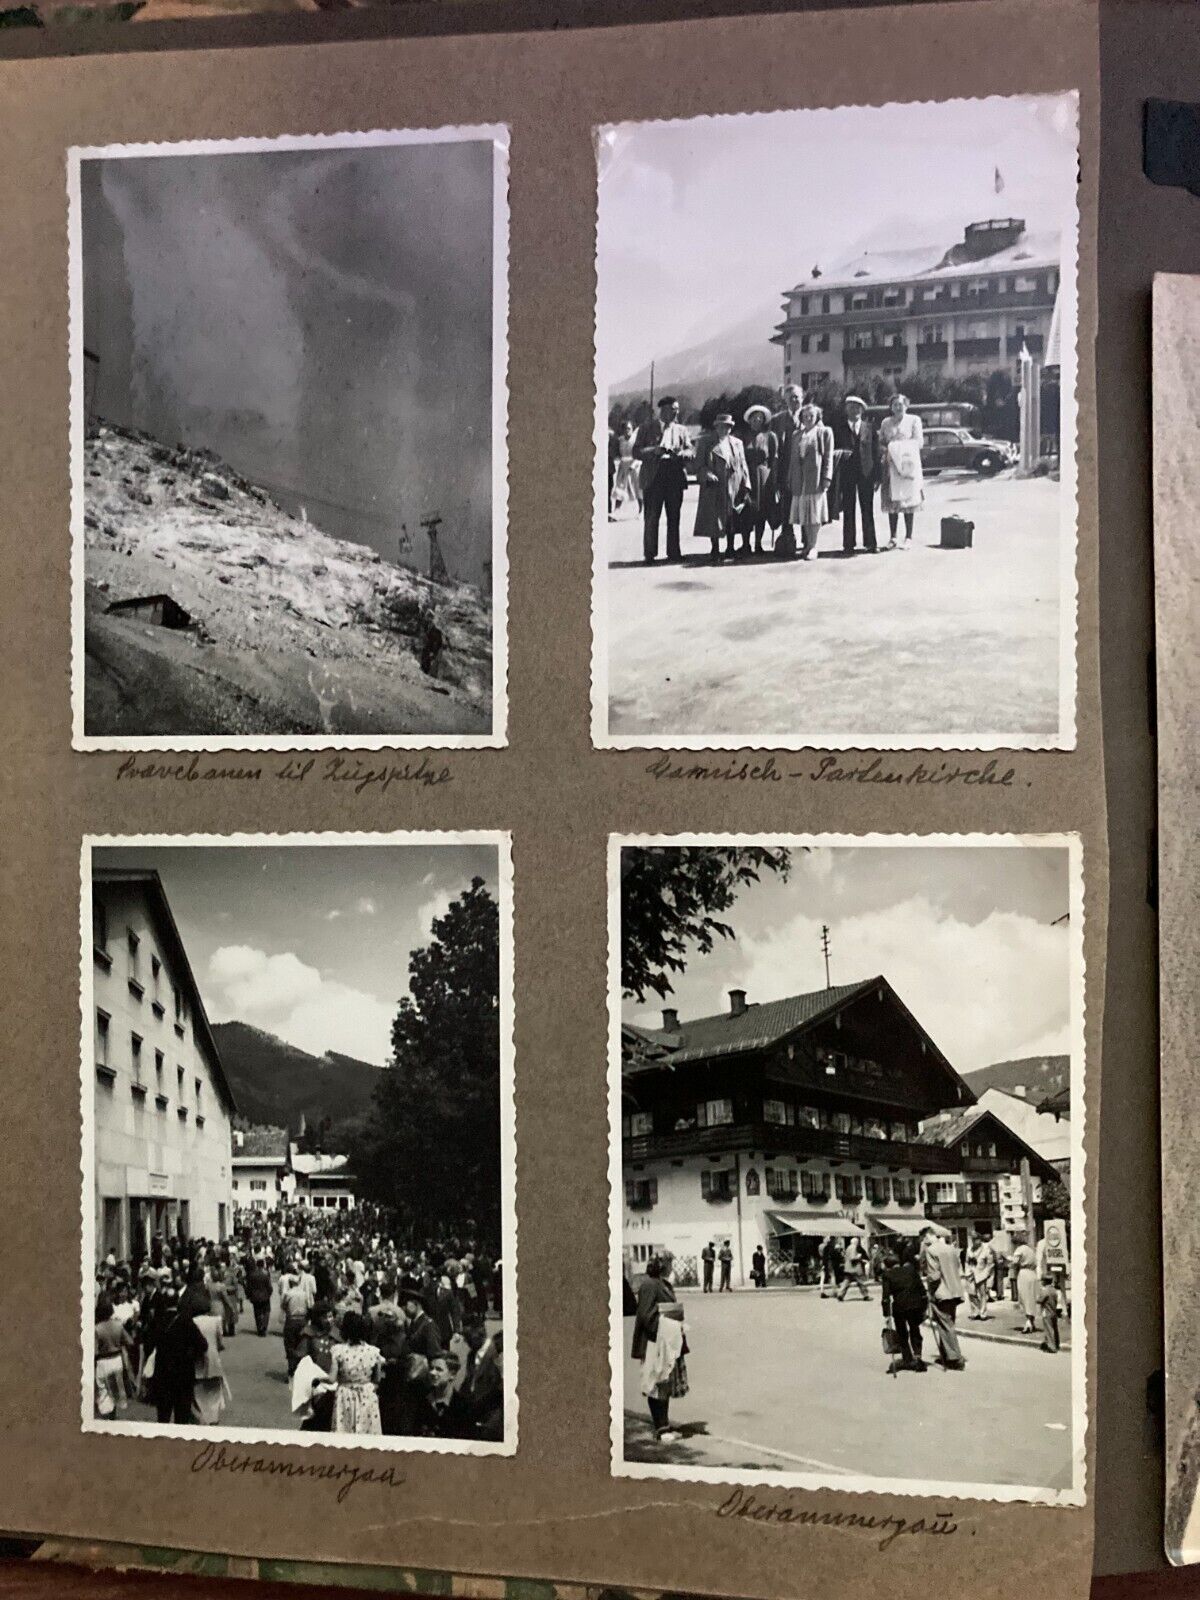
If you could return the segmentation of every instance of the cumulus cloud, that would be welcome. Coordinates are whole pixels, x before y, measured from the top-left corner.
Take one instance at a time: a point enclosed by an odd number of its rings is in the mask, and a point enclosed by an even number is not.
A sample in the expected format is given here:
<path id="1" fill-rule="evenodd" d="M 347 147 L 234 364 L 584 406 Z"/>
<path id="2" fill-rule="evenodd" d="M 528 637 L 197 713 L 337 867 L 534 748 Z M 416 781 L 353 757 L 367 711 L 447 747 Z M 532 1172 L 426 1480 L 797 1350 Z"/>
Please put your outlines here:
<path id="1" fill-rule="evenodd" d="M 335 979 L 330 979 L 291 952 L 270 953 L 248 945 L 218 947 L 209 960 L 206 993 L 214 1020 L 238 1020 L 263 1028 L 297 1047 L 318 1055 L 330 1049 L 381 1065 L 388 1057 L 394 1006 Z"/>
<path id="2" fill-rule="evenodd" d="M 444 916 L 452 903 L 458 896 L 458 891 L 439 889 L 423 901 L 417 912 L 417 923 L 421 939 L 426 940 L 431 936 L 434 921 Z"/>
<path id="3" fill-rule="evenodd" d="M 966 1072 L 1008 1058 L 1067 1052 L 1069 1032 L 1069 930 L 1009 912 L 995 912 L 976 924 L 963 921 L 919 895 L 869 914 L 848 916 L 831 923 L 831 977 L 835 985 L 882 974 L 957 1069 Z M 765 1001 L 824 986 L 820 954 L 821 918 L 798 915 L 761 934 L 740 933 L 735 944 L 720 945 L 710 960 L 692 962 L 668 1003 L 677 1005 L 683 1016 L 709 1014 L 724 1007 L 727 988 L 744 987 L 750 1001 Z M 645 1010 L 640 1017 L 656 1026 L 658 1011 Z"/>

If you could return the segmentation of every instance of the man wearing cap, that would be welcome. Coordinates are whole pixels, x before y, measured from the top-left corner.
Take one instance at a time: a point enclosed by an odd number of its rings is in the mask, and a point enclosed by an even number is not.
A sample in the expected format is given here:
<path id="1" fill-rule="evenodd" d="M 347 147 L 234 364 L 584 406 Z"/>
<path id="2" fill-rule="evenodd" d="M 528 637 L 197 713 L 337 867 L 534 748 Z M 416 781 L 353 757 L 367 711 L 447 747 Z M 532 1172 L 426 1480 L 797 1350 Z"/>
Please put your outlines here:
<path id="1" fill-rule="evenodd" d="M 790 447 L 792 438 L 800 426 L 800 415 L 804 397 L 801 386 L 789 383 L 782 388 L 783 407 L 771 417 L 770 427 L 777 440 L 777 459 L 776 479 L 780 520 L 780 538 L 776 546 L 782 556 L 790 557 L 795 555 L 795 541 L 790 515 L 793 492 L 789 480 Z"/>
<path id="2" fill-rule="evenodd" d="M 712 429 L 702 435 L 696 450 L 696 468 L 699 485 L 699 495 L 694 533 L 697 538 L 708 538 L 711 542 L 713 562 L 720 560 L 720 539 L 724 537 L 728 556 L 733 558 L 735 530 L 738 513 L 749 496 L 749 475 L 743 444 L 732 432 L 734 421 L 732 414 L 723 411 L 715 417 Z"/>
<path id="3" fill-rule="evenodd" d="M 658 400 L 658 417 L 643 423 L 638 430 L 632 454 L 641 464 L 644 523 L 643 556 L 648 565 L 657 560 L 660 516 L 666 509 L 666 559 L 670 562 L 680 562 L 680 514 L 686 482 L 686 463 L 693 455 L 690 435 L 678 419 L 680 407 L 676 397 L 667 395 Z"/>
<path id="4" fill-rule="evenodd" d="M 877 431 L 867 415 L 865 401 L 857 395 L 848 395 L 844 402 L 844 414 L 836 443 L 838 450 L 845 452 L 841 457 L 840 473 L 843 528 L 843 550 L 846 555 L 856 554 L 858 518 L 861 513 L 863 547 L 867 553 L 877 553 L 873 503 L 875 490 L 880 478 L 881 462 Z"/>

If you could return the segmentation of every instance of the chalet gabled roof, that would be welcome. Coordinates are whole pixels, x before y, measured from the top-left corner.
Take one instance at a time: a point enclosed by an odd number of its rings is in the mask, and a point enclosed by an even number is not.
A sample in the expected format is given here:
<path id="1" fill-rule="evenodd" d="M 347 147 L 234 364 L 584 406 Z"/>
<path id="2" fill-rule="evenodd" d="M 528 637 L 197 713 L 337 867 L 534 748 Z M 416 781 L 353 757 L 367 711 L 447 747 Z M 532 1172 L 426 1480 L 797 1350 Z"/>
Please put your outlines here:
<path id="1" fill-rule="evenodd" d="M 878 975 L 858 982 L 799 994 L 768 1002 L 748 1003 L 742 1013 L 725 1012 L 690 1020 L 681 1019 L 672 1031 L 625 1026 L 621 1036 L 636 1035 L 637 1049 L 623 1049 L 623 1070 L 626 1077 L 645 1071 L 671 1068 L 758 1051 L 792 1039 L 832 1017 L 874 991 L 883 991 L 924 1040 L 927 1051 L 960 1090 L 959 1099 L 963 1104 L 973 1104 L 976 1096 L 907 1009 L 884 976 Z"/>
<path id="2" fill-rule="evenodd" d="M 173 966 L 190 999 L 193 1026 L 207 1056 L 214 1079 L 231 1115 L 237 1111 L 237 1105 L 223 1067 L 220 1054 L 211 1030 L 203 1000 L 158 872 L 151 868 L 106 868 L 93 865 L 92 883 L 132 885 L 143 893 L 161 937 L 170 954 Z"/>
<path id="3" fill-rule="evenodd" d="M 918 1134 L 916 1142 L 950 1150 L 976 1129 L 987 1123 L 1014 1142 L 1039 1170 L 1057 1175 L 1049 1161 L 1032 1147 L 1024 1138 L 986 1106 L 974 1105 L 940 1114 L 926 1123 Z"/>

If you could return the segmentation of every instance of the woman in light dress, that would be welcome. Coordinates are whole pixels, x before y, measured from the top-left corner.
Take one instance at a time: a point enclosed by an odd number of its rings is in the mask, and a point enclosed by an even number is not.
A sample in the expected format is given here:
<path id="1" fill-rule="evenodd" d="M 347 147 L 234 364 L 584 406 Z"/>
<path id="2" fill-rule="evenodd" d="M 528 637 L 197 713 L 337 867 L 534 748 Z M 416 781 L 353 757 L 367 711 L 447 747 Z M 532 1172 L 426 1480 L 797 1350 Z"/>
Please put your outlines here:
<path id="1" fill-rule="evenodd" d="M 879 434 L 883 465 L 881 508 L 888 516 L 890 528 L 889 549 L 906 548 L 912 540 L 916 511 L 924 502 L 921 454 L 923 443 L 923 427 L 919 416 L 908 412 L 908 397 L 898 393 L 890 401 L 890 414 L 881 425 Z M 899 517 L 902 513 L 904 517 L 906 534 L 903 547 L 898 544 Z"/>
<path id="2" fill-rule="evenodd" d="M 366 1319 L 351 1310 L 341 1321 L 341 1341 L 332 1345 L 330 1378 L 337 1385 L 333 1419 L 333 1432 L 342 1433 L 382 1435 L 377 1388 L 384 1371 L 383 1359 L 377 1347 L 367 1342 L 368 1328 Z"/>
<path id="3" fill-rule="evenodd" d="M 816 560 L 820 527 L 829 520 L 828 495 L 833 473 L 834 443 L 832 430 L 822 422 L 822 408 L 809 402 L 801 407 L 798 427 L 788 443 L 789 457 L 787 479 L 792 488 L 790 514 L 785 520 L 802 529 L 801 560 Z"/>
<path id="4" fill-rule="evenodd" d="M 1026 1243 L 1022 1243 L 1015 1251 L 1011 1263 L 1016 1275 L 1016 1286 L 1017 1298 L 1025 1320 L 1021 1332 L 1031 1334 L 1035 1331 L 1035 1316 L 1039 1313 L 1038 1297 L 1039 1281 L 1037 1273 L 1035 1251 Z"/>
<path id="5" fill-rule="evenodd" d="M 232 1398 L 220 1354 L 224 1347 L 224 1307 L 221 1301 L 215 1310 L 211 1291 L 204 1285 L 192 1285 L 185 1291 L 180 1308 L 183 1315 L 190 1316 L 206 1343 L 206 1350 L 196 1358 L 194 1389 L 194 1417 L 201 1425 L 216 1426 Z"/>
<path id="6" fill-rule="evenodd" d="M 612 498 L 614 508 L 627 500 L 635 500 L 639 511 L 643 508 L 640 487 L 640 464 L 633 456 L 634 439 L 632 423 L 626 419 L 617 432 L 615 468 Z"/>

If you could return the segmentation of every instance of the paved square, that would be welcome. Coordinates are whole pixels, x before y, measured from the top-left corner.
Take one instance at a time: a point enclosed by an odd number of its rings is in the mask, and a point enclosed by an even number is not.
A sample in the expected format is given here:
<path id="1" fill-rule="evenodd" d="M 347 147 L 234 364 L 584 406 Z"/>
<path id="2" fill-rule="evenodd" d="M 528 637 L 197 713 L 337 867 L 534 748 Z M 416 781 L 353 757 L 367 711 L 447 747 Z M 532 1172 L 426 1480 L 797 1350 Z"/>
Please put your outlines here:
<path id="1" fill-rule="evenodd" d="M 1033 1342 L 1027 1347 L 974 1338 L 962 1340 L 966 1370 L 888 1373 L 880 1337 L 882 1320 L 878 1286 L 871 1286 L 871 1302 L 823 1300 L 812 1290 L 753 1290 L 706 1296 L 691 1290 L 680 1295 L 687 1322 L 689 1394 L 671 1404 L 671 1421 L 685 1436 L 675 1444 L 655 1441 L 640 1388 L 641 1367 L 629 1358 L 633 1318 L 623 1321 L 626 1459 L 672 1465 L 833 1474 L 1061 1489 L 1071 1487 L 1071 1357 L 1047 1355 Z M 1006 1331 L 1020 1322 L 1010 1307 L 994 1308 L 993 1330 Z M 936 1350 L 925 1328 L 926 1360 Z"/>
<path id="2" fill-rule="evenodd" d="M 1053 736 L 1059 727 L 1060 484 L 1050 479 L 1017 479 L 1008 471 L 991 480 L 957 472 L 929 479 L 911 549 L 844 559 L 840 521 L 824 526 L 816 562 L 762 560 L 705 566 L 709 543 L 692 538 L 697 490 L 689 486 L 682 514 L 683 565 L 642 566 L 642 518 L 631 502 L 595 531 L 607 606 L 609 730 L 610 735 L 800 735 L 815 746 L 842 734 L 894 737 L 995 734 L 1013 743 Z M 941 517 L 952 513 L 976 523 L 972 550 L 938 549 Z M 886 542 L 888 521 L 877 509 L 877 533 Z M 665 552 L 665 518 L 660 531 L 660 552 Z"/>

